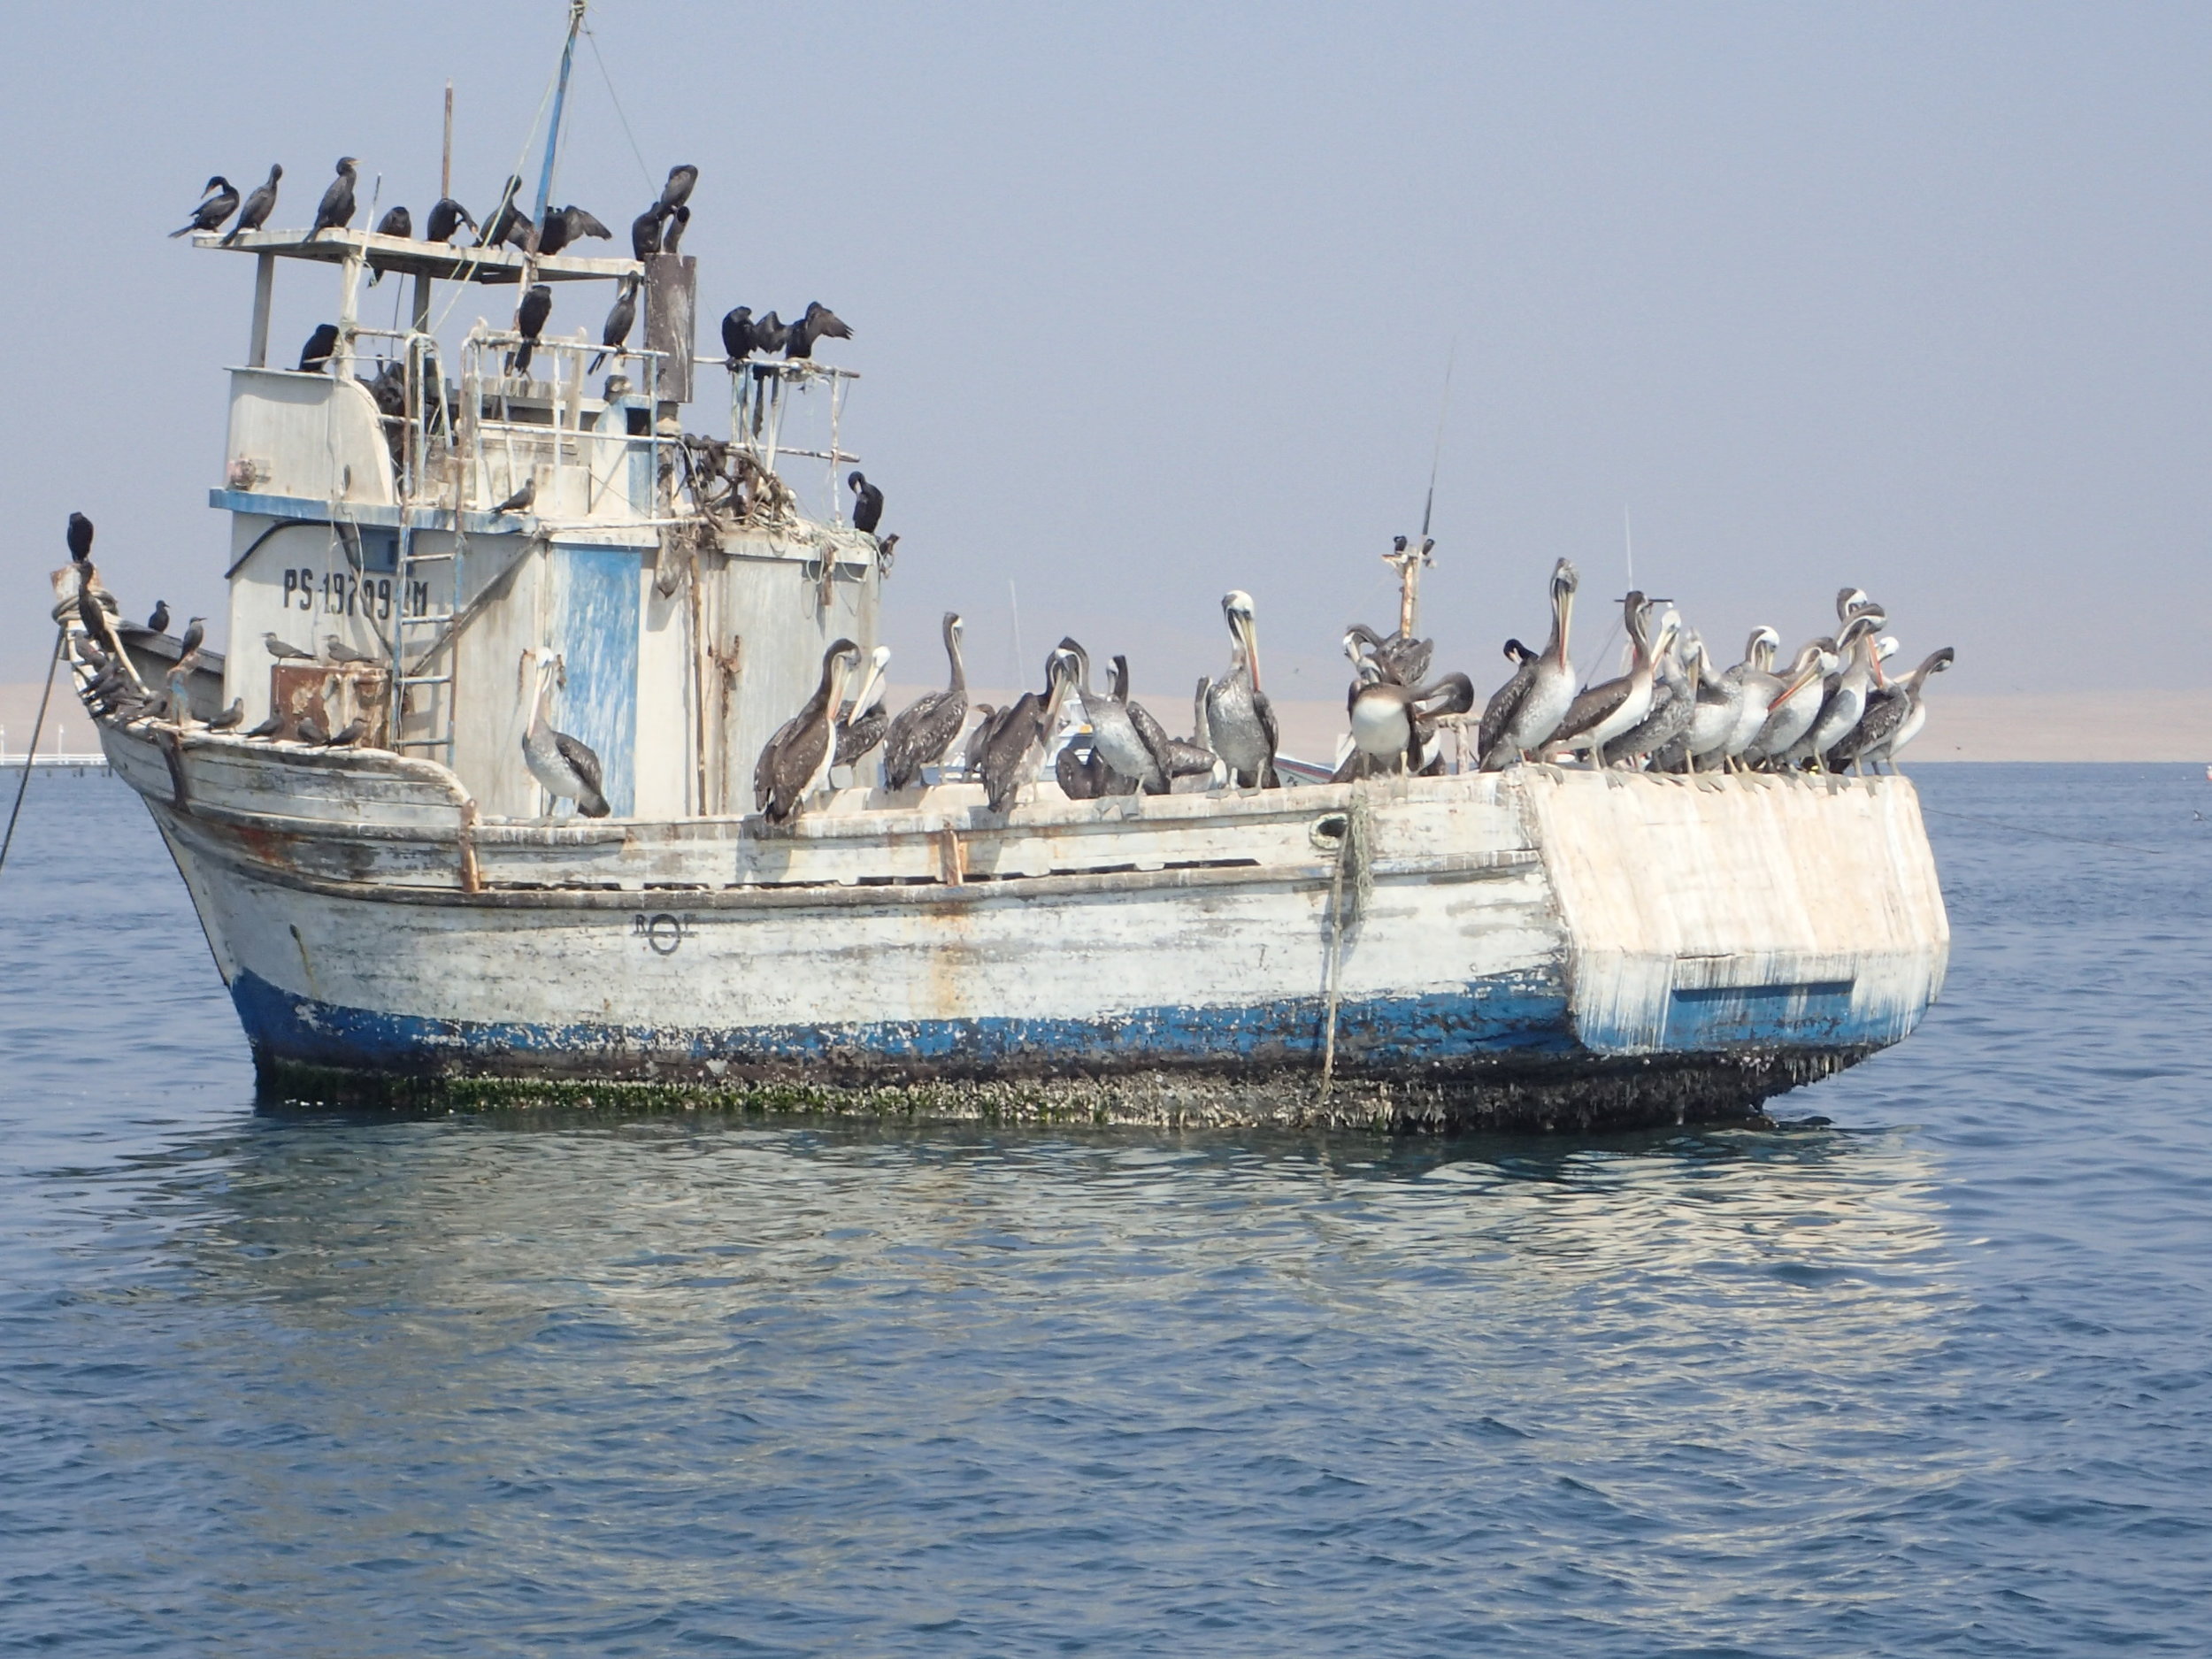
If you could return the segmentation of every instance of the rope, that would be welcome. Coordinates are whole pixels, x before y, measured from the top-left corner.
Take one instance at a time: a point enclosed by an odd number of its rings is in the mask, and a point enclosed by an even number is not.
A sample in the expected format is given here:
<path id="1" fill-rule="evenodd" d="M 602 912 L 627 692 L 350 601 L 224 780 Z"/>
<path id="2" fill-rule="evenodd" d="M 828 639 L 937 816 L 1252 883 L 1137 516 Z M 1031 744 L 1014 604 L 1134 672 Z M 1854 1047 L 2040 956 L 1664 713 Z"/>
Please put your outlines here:
<path id="1" fill-rule="evenodd" d="M 2111 840 L 2078 836 L 2044 830 L 2016 823 L 1928 807 L 1924 804 L 1921 810 L 1926 814 L 1960 819 L 2008 829 L 2021 833 L 2080 844 L 2111 848 L 2141 854 L 2162 856 L 2172 849 L 2146 847 Z"/>
<path id="2" fill-rule="evenodd" d="M 610 73 L 596 42 L 595 32 L 587 25 L 583 32 L 599 67 L 611 102 L 641 171 L 641 174 L 649 188 L 653 187 L 654 180 L 622 108 Z"/>
<path id="3" fill-rule="evenodd" d="M 56 668 L 59 660 L 66 630 L 65 626 L 58 629 L 28 749 L 26 753 L 23 773 L 4 837 L 0 837 L 0 866 L 4 866 L 14 833 L 33 767 L 33 762 L 47 711 Z"/>
<path id="4" fill-rule="evenodd" d="M 1325 1102 L 1333 1092 L 1334 1058 L 1340 1000 L 1340 972 L 1345 933 L 1364 912 L 1372 893 L 1371 814 L 1364 789 L 1356 793 L 1346 812 L 1332 883 L 1332 926 L 1325 1034 L 1324 1065 L 1318 1099 Z M 1350 877 L 1351 894 L 1345 893 L 1348 872 Z"/>

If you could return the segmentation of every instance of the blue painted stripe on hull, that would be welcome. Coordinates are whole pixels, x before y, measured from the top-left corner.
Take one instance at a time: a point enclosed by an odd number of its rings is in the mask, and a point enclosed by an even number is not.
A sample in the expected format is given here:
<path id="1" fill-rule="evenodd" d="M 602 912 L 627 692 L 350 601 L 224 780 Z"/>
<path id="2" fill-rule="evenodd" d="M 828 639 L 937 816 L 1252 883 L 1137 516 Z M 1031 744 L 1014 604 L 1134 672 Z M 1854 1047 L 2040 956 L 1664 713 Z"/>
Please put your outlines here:
<path id="1" fill-rule="evenodd" d="M 257 1051 L 272 1058 L 334 1066 L 406 1071 L 449 1064 L 509 1071 L 588 1071 L 593 1062 L 666 1061 L 791 1066 L 818 1063 L 849 1071 L 897 1077 L 903 1068 L 981 1075 L 1143 1066 L 1233 1068 L 1315 1061 L 1321 1051 L 1323 1010 L 1318 998 L 1238 1009 L 1154 1008 L 1109 1019 L 981 1019 L 921 1021 L 849 1026 L 772 1025 L 726 1030 L 465 1021 L 339 1007 L 288 992 L 243 972 L 230 987 L 244 1028 Z M 1340 1010 L 1338 1048 L 1342 1063 L 1371 1072 L 1402 1068 L 1410 1075 L 1440 1065 L 1509 1055 L 1559 1056 L 1575 1053 L 1563 992 L 1554 981 L 1532 974 L 1479 981 L 1463 993 L 1346 1003 Z"/>

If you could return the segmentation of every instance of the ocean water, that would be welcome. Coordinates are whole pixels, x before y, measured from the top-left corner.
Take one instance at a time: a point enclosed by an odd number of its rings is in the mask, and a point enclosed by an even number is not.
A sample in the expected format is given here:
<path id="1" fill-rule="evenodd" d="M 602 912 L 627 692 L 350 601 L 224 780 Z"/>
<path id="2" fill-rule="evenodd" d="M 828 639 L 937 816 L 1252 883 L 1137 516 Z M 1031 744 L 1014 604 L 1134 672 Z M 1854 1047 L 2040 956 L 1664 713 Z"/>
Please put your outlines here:
<path id="1" fill-rule="evenodd" d="M 2193 1655 L 2212 1652 L 2212 795 L 2198 767 L 1928 766 L 1918 770 L 1956 935 L 1947 996 L 1909 1043 L 1776 1108 L 1826 1127 L 1583 1139 L 1447 1140 L 843 1127 L 721 1118 L 490 1115 L 404 1120 L 256 1110 L 243 1045 L 178 882 L 142 810 L 118 783 L 39 777 L 0 901 L 0 1647 L 86 1655 L 772 1654 Z"/>

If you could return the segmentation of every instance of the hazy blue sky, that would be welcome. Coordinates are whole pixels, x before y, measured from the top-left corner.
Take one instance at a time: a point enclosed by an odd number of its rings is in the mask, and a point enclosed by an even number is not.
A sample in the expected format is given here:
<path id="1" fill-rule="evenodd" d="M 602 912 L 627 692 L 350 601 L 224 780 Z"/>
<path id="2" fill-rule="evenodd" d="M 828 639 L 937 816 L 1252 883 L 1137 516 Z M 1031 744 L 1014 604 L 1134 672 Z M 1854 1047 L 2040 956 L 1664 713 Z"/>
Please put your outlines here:
<path id="1" fill-rule="evenodd" d="M 1550 560 L 1576 557 L 1593 603 L 1623 589 L 1623 508 L 1633 513 L 1638 575 L 1733 653 L 1756 621 L 1796 639 L 1830 626 L 1833 589 L 1853 581 L 1887 603 L 1909 657 L 1954 643 L 1956 692 L 2024 689 L 2093 668 L 2122 685 L 2212 687 L 2207 393 L 2212 328 L 2212 9 L 2148 6 L 892 7 L 604 3 L 590 26 L 644 160 L 633 154 L 592 50 L 581 52 L 558 196 L 624 227 L 672 161 L 695 161 L 703 333 L 727 306 L 833 305 L 859 335 L 836 357 L 865 372 L 849 429 L 903 536 L 888 626 L 901 680 L 934 678 L 939 611 L 965 611 L 979 677 L 1004 677 L 1012 578 L 1030 657 L 1064 630 L 1132 657 L 1157 707 L 1224 656 L 1219 593 L 1251 589 L 1277 695 L 1338 695 L 1341 624 L 1388 618 L 1387 537 L 1417 527 L 1448 351 L 1458 342 L 1425 628 L 1487 689 L 1504 634 L 1538 632 Z M 0 78 L 0 136 L 11 158 L 4 284 L 20 365 L 0 417 L 19 602 L 0 614 L 0 680 L 35 678 L 48 645 L 42 583 L 73 506 L 100 522 L 102 563 L 130 605 L 220 614 L 226 518 L 204 505 L 222 463 L 226 367 L 243 356 L 251 262 L 167 241 L 212 171 L 248 185 L 283 161 L 280 222 L 303 225 L 341 151 L 419 218 L 435 195 L 442 81 L 457 86 L 457 195 L 483 209 L 517 153 L 554 61 L 564 7 L 533 4 L 14 7 Z M 326 276 L 281 281 L 280 349 L 334 309 Z M 1586 602 L 1586 659 L 1609 618 Z M 495 290 L 456 316 L 504 313 Z"/>

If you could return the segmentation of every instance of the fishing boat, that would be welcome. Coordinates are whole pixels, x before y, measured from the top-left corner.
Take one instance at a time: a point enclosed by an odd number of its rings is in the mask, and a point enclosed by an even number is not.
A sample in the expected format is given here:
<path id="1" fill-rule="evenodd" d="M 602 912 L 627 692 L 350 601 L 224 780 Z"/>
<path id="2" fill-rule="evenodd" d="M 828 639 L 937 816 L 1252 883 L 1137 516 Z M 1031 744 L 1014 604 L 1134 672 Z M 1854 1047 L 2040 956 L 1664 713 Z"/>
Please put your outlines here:
<path id="1" fill-rule="evenodd" d="M 148 808 L 188 891 L 265 1087 L 281 1098 L 721 1101 L 758 1107 L 1088 1121 L 1563 1128 L 1756 1118 L 1763 1102 L 1902 1040 L 1941 988 L 1948 926 L 1916 795 L 1904 777 L 1673 777 L 1541 766 L 1069 800 L 1042 771 L 1002 812 L 949 756 L 916 787 L 887 791 L 871 765 L 781 823 L 755 810 L 755 758 L 811 694 L 833 641 L 872 649 L 895 560 L 841 506 L 849 367 L 802 359 L 730 362 L 695 349 L 696 259 L 442 244 L 351 228 L 261 228 L 194 241 L 253 273 L 246 360 L 229 370 L 229 428 L 209 505 L 229 515 L 227 660 L 173 663 L 167 705 L 102 721 L 104 751 Z M 555 723 L 599 757 L 604 817 L 561 816 L 523 753 L 541 683 Z M 279 277 L 326 284 L 335 328 L 324 361 L 272 360 L 271 304 Z M 603 348 L 595 321 L 621 283 L 641 296 L 641 339 Z M 511 302 L 541 286 L 591 329 L 518 328 Z M 381 328 L 363 316 L 364 277 L 407 283 L 406 317 Z M 535 205 L 548 207 L 559 131 L 557 98 Z M 705 409 L 726 405 L 727 437 L 697 435 Z M 131 661 L 157 689 L 165 661 L 134 650 Z M 67 656 L 84 688 L 94 674 L 74 634 Z"/>

